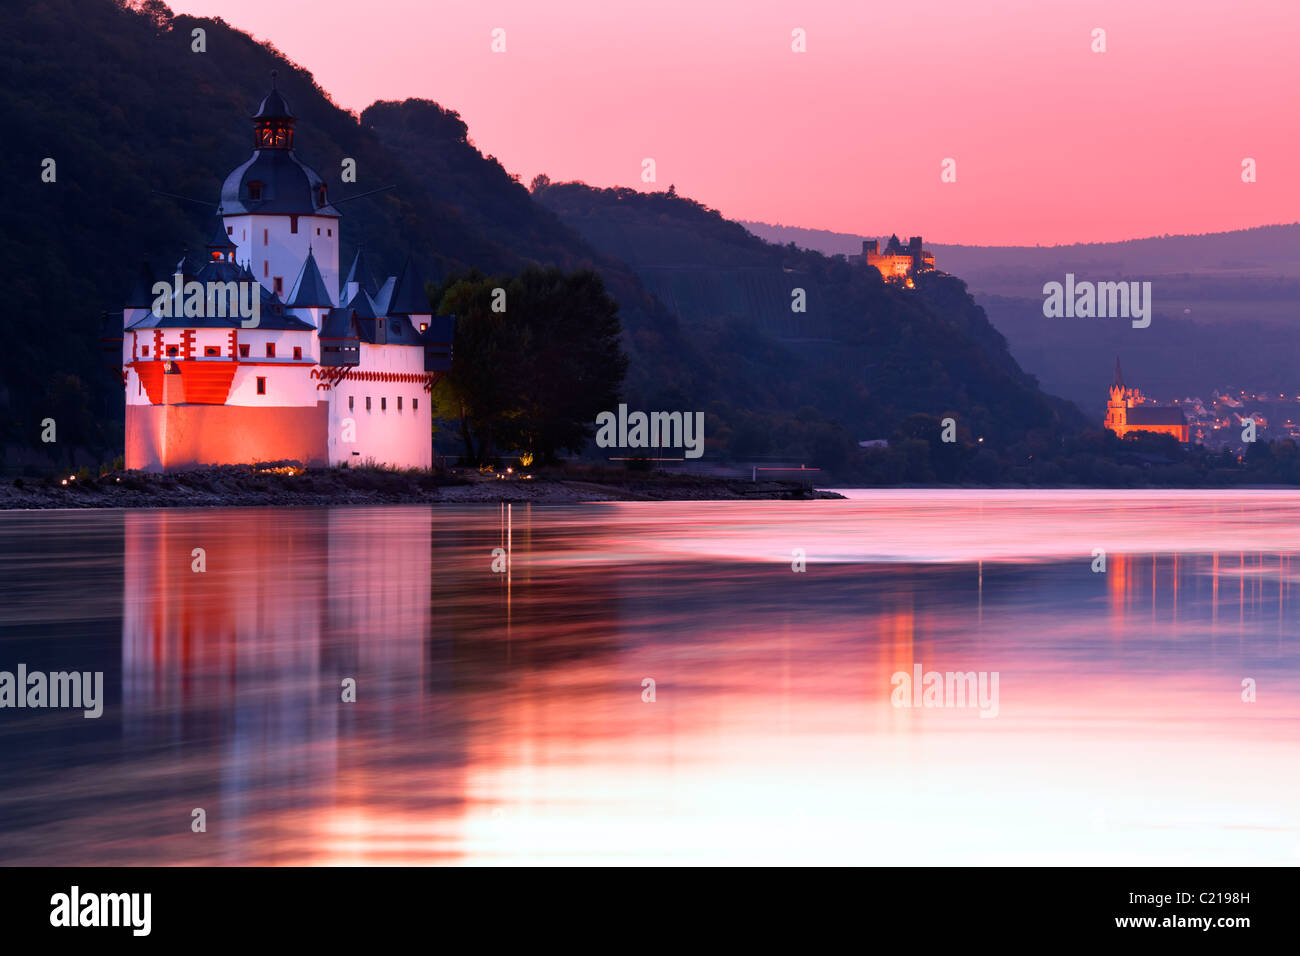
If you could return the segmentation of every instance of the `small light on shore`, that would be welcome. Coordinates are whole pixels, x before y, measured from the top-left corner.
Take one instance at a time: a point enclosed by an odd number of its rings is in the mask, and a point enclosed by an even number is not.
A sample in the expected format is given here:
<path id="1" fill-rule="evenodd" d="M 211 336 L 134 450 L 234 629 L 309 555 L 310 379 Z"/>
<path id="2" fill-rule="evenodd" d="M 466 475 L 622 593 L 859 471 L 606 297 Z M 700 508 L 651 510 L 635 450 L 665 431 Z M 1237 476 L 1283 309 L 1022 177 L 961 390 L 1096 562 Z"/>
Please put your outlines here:
<path id="1" fill-rule="evenodd" d="M 65 487 L 68 483 L 67 479 L 63 479 L 61 483 Z"/>

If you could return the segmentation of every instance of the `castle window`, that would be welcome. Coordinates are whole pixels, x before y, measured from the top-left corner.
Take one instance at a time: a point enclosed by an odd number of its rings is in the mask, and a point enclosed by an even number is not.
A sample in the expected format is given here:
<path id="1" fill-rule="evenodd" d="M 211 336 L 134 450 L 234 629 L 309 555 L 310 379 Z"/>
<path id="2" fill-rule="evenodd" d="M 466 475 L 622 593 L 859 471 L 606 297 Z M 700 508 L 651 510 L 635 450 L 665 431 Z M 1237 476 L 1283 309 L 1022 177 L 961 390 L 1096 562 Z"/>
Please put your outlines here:
<path id="1" fill-rule="evenodd" d="M 250 201 L 260 201 L 262 185 L 260 182 L 249 182 L 248 187 L 249 197 Z"/>
<path id="2" fill-rule="evenodd" d="M 142 354 L 145 358 L 149 356 L 150 348 L 147 344 L 142 347 Z"/>
<path id="3" fill-rule="evenodd" d="M 316 229 L 316 235 L 319 236 L 321 231 L 319 226 Z"/>
<path id="4" fill-rule="evenodd" d="M 348 406 L 350 412 L 354 409 L 354 396 L 348 396 Z"/>
<path id="5" fill-rule="evenodd" d="M 266 343 L 266 357 L 270 358 L 274 358 L 276 354 L 275 345 L 274 343 Z"/>
<path id="6" fill-rule="evenodd" d="M 211 346 L 204 346 L 204 353 L 205 357 L 219 357 L 219 351 L 217 347 Z"/>
<path id="7" fill-rule="evenodd" d="M 386 411 L 386 397 L 381 397 L 381 411 Z"/>
<path id="8" fill-rule="evenodd" d="M 367 395 L 366 400 L 366 410 L 369 411 L 371 410 L 371 397 Z"/>
<path id="9" fill-rule="evenodd" d="M 262 395 L 266 394 L 266 377 L 257 377 L 256 381 L 257 383 L 257 394 Z"/>
<path id="10" fill-rule="evenodd" d="M 327 236 L 332 236 L 332 228 L 327 228 Z"/>
<path id="11" fill-rule="evenodd" d="M 168 358 L 173 358 L 178 356 L 178 346 L 168 346 L 166 352 Z"/>
<path id="12" fill-rule="evenodd" d="M 283 296 L 283 281 L 282 277 L 275 277 L 273 281 L 274 291 L 277 296 Z"/>
<path id="13" fill-rule="evenodd" d="M 302 347 L 294 347 L 294 360 L 302 360 Z"/>
<path id="14" fill-rule="evenodd" d="M 264 246 L 269 245 L 269 229 L 264 228 Z"/>
<path id="15" fill-rule="evenodd" d="M 264 262 L 264 277 L 269 277 L 269 259 Z"/>
<path id="16" fill-rule="evenodd" d="M 248 358 L 250 354 L 250 346 L 247 344 L 239 344 L 239 354 L 241 358 Z"/>
<path id="17" fill-rule="evenodd" d="M 298 234 L 298 215 L 290 215 L 290 230 L 291 234 Z"/>
<path id="18" fill-rule="evenodd" d="M 418 409 L 418 398 L 413 398 L 412 403 L 412 407 L 413 411 Z"/>
<path id="19" fill-rule="evenodd" d="M 402 397 L 398 396 L 397 399 L 397 410 L 400 412 L 402 409 Z"/>
<path id="20" fill-rule="evenodd" d="M 226 232 L 228 236 L 233 235 L 233 227 L 226 227 Z"/>

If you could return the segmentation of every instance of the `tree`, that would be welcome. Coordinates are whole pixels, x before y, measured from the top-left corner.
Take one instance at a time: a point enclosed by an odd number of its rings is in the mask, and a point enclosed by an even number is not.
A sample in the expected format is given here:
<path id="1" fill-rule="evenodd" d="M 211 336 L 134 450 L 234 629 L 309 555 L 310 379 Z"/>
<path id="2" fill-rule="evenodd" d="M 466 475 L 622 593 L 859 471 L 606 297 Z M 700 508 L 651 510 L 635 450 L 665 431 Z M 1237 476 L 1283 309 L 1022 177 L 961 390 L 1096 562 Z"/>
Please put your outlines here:
<path id="1" fill-rule="evenodd" d="M 459 419 L 466 460 L 479 465 L 492 460 L 498 448 L 530 453 L 539 463 L 553 462 L 560 451 L 577 452 L 594 435 L 596 414 L 616 406 L 629 361 L 622 349 L 618 304 L 607 294 L 599 274 L 586 269 L 567 274 L 554 267 L 543 269 L 531 265 L 515 277 L 470 275 L 447 282 L 437 311 L 457 316 L 454 360 L 439 407 L 453 409 Z"/>

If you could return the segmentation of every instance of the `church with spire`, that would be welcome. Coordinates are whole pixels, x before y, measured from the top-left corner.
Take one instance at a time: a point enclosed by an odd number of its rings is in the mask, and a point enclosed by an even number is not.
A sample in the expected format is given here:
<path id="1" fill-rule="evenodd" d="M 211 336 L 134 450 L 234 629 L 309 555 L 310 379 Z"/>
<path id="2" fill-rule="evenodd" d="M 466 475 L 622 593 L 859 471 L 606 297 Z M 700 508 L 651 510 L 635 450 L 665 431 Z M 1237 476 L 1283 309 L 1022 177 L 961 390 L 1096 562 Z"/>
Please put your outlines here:
<path id="1" fill-rule="evenodd" d="M 156 276 L 144 265 L 123 309 L 120 370 L 126 397 L 125 467 L 157 471 L 207 465 L 293 461 L 309 466 L 373 464 L 424 469 L 432 464 L 431 391 L 450 367 L 453 319 L 433 315 L 422 278 L 410 255 L 398 273 L 378 282 L 359 246 L 346 276 L 339 279 L 340 217 L 321 178 L 294 152 L 295 119 L 272 74 L 272 89 L 254 116 L 253 156 L 229 174 L 222 186 L 218 213 L 200 261 L 184 254 L 169 275 Z"/>
<path id="2" fill-rule="evenodd" d="M 1132 432 L 1147 432 L 1171 434 L 1184 444 L 1189 441 L 1189 426 L 1183 409 L 1175 407 L 1145 404 L 1145 399 L 1138 388 L 1125 386 L 1118 356 L 1115 365 L 1113 381 L 1108 393 L 1109 397 L 1104 426 L 1121 438 Z"/>

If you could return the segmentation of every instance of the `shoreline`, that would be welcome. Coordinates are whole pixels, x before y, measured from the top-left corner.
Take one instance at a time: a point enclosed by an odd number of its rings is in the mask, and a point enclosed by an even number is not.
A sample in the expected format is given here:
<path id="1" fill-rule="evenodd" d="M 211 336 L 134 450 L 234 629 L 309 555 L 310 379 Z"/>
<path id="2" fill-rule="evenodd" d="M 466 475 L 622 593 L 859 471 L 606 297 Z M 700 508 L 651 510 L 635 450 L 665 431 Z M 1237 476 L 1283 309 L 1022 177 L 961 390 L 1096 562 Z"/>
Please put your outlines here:
<path id="1" fill-rule="evenodd" d="M 390 471 L 378 469 L 256 469 L 250 466 L 224 466 L 168 474 L 112 473 L 97 478 L 30 480 L 0 484 L 0 511 L 70 509 L 305 506 L 310 507 L 448 503 L 510 503 L 569 504 L 612 501 L 844 500 L 841 494 L 810 488 L 799 482 L 649 473 L 585 474 L 502 477 Z"/>

